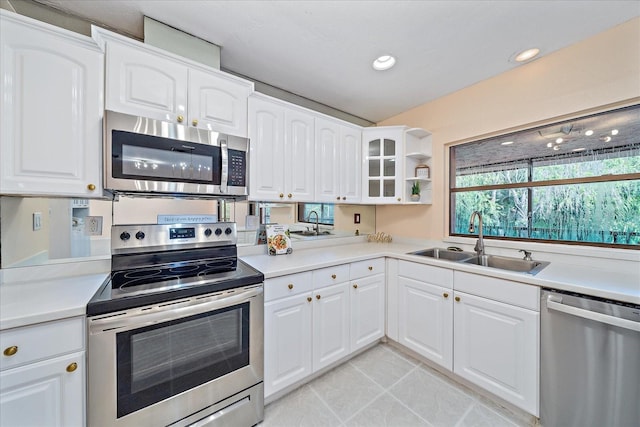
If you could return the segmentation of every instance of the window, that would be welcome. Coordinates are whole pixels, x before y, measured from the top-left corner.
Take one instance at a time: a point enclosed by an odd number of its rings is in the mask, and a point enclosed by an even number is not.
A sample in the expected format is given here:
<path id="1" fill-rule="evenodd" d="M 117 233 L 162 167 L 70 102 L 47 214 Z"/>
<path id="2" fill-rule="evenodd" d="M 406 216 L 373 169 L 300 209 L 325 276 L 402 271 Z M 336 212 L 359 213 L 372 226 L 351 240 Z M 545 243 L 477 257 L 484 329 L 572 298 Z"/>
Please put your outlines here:
<path id="1" fill-rule="evenodd" d="M 450 147 L 450 235 L 469 236 L 469 219 L 474 210 L 482 213 L 485 237 L 500 239 L 550 241 L 640 249 L 640 104 L 630 107 L 497 137 Z"/>
<path id="2" fill-rule="evenodd" d="M 309 216 L 313 210 L 318 214 L 318 223 L 325 225 L 334 225 L 334 204 L 318 203 L 298 203 L 298 222 L 302 222 L 315 223 L 315 215 Z"/>

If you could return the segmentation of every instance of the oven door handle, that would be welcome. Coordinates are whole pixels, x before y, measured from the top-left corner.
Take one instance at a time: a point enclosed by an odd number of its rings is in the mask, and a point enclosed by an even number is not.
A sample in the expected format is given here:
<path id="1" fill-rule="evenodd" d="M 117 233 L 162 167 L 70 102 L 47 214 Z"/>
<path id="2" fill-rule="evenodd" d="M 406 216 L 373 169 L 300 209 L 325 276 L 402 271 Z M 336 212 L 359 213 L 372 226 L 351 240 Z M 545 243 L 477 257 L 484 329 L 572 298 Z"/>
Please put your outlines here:
<path id="1" fill-rule="evenodd" d="M 89 333 L 92 335 L 107 332 L 118 332 L 173 320 L 198 314 L 212 311 L 245 302 L 252 298 L 263 295 L 263 285 L 240 290 L 234 290 L 231 294 L 227 291 L 209 296 L 197 296 L 159 304 L 149 307 L 140 307 L 125 311 L 106 315 L 93 319 L 89 318 Z"/>

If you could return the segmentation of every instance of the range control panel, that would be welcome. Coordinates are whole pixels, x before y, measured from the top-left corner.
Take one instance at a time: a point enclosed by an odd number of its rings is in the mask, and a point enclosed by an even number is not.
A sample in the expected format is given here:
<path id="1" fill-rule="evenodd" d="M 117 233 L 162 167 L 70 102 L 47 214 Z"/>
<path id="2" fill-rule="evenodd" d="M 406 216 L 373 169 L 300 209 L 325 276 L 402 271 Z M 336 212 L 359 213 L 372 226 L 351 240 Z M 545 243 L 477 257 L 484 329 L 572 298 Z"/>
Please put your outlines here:
<path id="1" fill-rule="evenodd" d="M 128 225 L 113 225 L 111 231 L 111 244 L 112 254 L 118 253 L 135 252 L 143 250 L 156 250 L 158 246 L 167 249 L 174 249 L 226 245 L 237 245 L 237 233 L 236 222 L 219 222 L 217 223 L 189 224 L 164 224 Z"/>

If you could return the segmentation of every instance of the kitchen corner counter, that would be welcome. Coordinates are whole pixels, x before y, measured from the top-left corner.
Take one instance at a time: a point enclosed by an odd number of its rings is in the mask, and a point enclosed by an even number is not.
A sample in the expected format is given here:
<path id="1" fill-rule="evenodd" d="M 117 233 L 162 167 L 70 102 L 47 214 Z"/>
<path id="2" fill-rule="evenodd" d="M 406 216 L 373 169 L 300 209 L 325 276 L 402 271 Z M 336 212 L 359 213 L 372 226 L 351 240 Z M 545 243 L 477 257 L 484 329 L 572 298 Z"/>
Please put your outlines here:
<path id="1" fill-rule="evenodd" d="M 517 273 L 491 268 L 453 262 L 408 254 L 410 252 L 432 247 L 443 247 L 442 242 L 398 243 L 353 243 L 296 250 L 291 254 L 274 256 L 265 255 L 254 255 L 242 256 L 241 259 L 262 272 L 266 279 L 321 268 L 379 257 L 388 257 L 437 266 L 450 269 L 499 278 L 542 287 L 552 288 L 635 304 L 640 304 L 640 262 L 636 271 L 624 272 L 607 269 L 605 264 L 601 267 L 577 265 L 554 261 L 535 276 L 524 273 Z"/>
<path id="2" fill-rule="evenodd" d="M 21 282 L 3 283 L 0 287 L 0 330 L 14 328 L 44 322 L 85 315 L 87 303 L 108 277 L 108 273 L 102 273 L 44 280 L 34 280 Z"/>

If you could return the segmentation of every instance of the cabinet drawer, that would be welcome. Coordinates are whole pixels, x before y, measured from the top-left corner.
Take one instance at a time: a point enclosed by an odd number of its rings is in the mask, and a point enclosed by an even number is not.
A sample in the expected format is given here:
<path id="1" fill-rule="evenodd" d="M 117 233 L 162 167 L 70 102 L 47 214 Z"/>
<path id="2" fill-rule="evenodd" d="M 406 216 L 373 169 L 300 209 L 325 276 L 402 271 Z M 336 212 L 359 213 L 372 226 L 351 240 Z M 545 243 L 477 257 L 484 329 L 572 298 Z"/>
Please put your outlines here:
<path id="1" fill-rule="evenodd" d="M 454 290 L 463 292 L 501 302 L 518 306 L 532 310 L 539 311 L 540 296 L 539 295 L 539 287 L 497 278 L 457 271 L 455 271 L 454 278 Z"/>
<path id="2" fill-rule="evenodd" d="M 351 263 L 350 266 L 350 278 L 351 280 L 365 277 L 383 273 L 385 272 L 385 258 L 376 258 L 374 259 Z"/>
<path id="3" fill-rule="evenodd" d="M 3 353 L 0 357 L 0 370 L 6 369 L 72 352 L 83 351 L 85 345 L 84 318 L 78 317 L 52 322 L 30 326 L 0 331 L 0 348 Z M 12 349 L 17 351 L 12 355 L 6 355 L 11 353 Z"/>
<path id="4" fill-rule="evenodd" d="M 316 289 L 326 286 L 349 281 L 349 264 L 342 264 L 344 265 L 339 265 L 316 270 L 313 271 L 313 287 Z"/>
<path id="5" fill-rule="evenodd" d="M 423 264 L 404 261 L 399 261 L 398 275 L 423 282 L 448 288 L 452 288 L 453 284 L 453 270 Z"/>
<path id="6" fill-rule="evenodd" d="M 265 302 L 310 291 L 312 290 L 312 276 L 311 272 L 300 273 L 278 277 L 265 280 L 264 285 L 264 290 Z"/>

